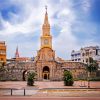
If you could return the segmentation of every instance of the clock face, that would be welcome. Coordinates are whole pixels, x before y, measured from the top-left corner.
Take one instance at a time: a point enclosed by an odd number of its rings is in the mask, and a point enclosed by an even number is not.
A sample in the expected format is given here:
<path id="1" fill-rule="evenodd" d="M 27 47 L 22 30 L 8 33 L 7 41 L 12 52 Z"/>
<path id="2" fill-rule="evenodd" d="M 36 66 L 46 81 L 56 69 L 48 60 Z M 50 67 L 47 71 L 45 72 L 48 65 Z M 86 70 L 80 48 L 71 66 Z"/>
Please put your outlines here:
<path id="1" fill-rule="evenodd" d="M 44 42 L 44 44 L 48 44 L 48 39 L 45 39 Z"/>

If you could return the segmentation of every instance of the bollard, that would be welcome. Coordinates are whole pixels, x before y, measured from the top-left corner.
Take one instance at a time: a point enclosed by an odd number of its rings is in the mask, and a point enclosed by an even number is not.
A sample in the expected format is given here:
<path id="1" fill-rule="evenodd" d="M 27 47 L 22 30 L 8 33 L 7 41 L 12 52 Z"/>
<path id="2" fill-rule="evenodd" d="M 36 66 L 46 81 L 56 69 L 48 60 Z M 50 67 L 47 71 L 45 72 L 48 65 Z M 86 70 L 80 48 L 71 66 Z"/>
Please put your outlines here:
<path id="1" fill-rule="evenodd" d="M 24 97 L 25 95 L 25 88 L 24 90 Z"/>
<path id="2" fill-rule="evenodd" d="M 11 90 L 11 97 L 12 95 L 12 88 Z"/>

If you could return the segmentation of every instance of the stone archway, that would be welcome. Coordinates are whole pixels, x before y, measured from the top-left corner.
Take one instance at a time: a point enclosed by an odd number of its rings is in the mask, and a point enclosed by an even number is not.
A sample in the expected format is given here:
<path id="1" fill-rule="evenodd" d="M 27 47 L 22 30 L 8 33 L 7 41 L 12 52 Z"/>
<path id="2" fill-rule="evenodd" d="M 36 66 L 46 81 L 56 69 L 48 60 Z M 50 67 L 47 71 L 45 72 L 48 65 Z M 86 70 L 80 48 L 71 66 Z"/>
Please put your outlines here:
<path id="1" fill-rule="evenodd" d="M 48 80 L 49 80 L 50 72 L 50 70 L 48 66 L 45 66 L 43 69 L 43 79 Z"/>
<path id="2" fill-rule="evenodd" d="M 26 69 L 24 72 L 23 70 L 23 81 L 26 81 L 27 71 Z"/>

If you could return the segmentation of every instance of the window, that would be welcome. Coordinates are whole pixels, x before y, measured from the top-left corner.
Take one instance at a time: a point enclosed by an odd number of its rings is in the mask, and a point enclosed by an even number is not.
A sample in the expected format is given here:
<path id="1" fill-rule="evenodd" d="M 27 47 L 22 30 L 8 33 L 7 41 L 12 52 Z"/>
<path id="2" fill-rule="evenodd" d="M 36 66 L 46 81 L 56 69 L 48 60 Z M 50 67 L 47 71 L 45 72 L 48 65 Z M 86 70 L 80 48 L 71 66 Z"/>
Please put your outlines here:
<path id="1" fill-rule="evenodd" d="M 2 61 L 5 59 L 1 58 L 1 62 Z"/>
<path id="2" fill-rule="evenodd" d="M 86 55 L 84 54 L 83 52 L 82 56 Z"/>
<path id="3" fill-rule="evenodd" d="M 89 52 L 86 52 L 86 56 L 90 55 L 89 54 Z"/>
<path id="4" fill-rule="evenodd" d="M 86 64 L 88 61 L 88 59 L 86 59 Z"/>
<path id="5" fill-rule="evenodd" d="M 96 55 L 98 55 L 98 50 L 96 48 Z"/>
<path id="6" fill-rule="evenodd" d="M 77 61 L 77 59 L 74 60 Z"/>
<path id="7" fill-rule="evenodd" d="M 77 60 L 80 61 L 80 58 Z"/>

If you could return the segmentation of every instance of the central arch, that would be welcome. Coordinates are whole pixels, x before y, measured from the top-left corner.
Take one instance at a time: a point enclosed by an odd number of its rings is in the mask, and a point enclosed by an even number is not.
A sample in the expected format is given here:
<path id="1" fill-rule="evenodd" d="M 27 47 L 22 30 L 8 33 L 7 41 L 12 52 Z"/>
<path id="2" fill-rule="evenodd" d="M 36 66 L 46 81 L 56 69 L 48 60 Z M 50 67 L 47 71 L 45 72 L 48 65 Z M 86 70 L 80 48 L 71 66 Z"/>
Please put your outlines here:
<path id="1" fill-rule="evenodd" d="M 50 72 L 50 70 L 48 66 L 44 66 L 43 69 L 43 79 L 48 80 L 49 80 Z"/>

